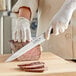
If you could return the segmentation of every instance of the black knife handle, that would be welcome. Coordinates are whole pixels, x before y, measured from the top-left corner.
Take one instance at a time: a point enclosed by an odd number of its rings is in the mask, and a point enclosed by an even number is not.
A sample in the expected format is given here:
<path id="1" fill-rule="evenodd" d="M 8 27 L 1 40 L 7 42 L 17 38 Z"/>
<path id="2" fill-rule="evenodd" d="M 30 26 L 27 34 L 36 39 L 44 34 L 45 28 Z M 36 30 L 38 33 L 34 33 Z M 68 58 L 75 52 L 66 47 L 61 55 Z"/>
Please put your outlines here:
<path id="1" fill-rule="evenodd" d="M 52 27 L 50 34 L 54 33 L 53 32 L 53 29 Z"/>

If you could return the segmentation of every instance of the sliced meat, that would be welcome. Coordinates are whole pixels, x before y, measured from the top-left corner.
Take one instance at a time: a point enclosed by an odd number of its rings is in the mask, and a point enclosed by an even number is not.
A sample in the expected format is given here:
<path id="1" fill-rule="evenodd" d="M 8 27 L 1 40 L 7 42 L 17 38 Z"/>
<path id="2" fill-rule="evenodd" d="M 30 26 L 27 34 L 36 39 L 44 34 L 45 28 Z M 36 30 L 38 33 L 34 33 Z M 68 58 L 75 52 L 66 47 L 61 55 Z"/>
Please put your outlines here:
<path id="1" fill-rule="evenodd" d="M 45 63 L 43 62 L 34 62 L 30 63 L 18 65 L 20 69 L 25 71 L 28 72 L 41 72 L 45 71 L 46 67 L 45 69 Z"/>
<path id="2" fill-rule="evenodd" d="M 46 64 L 43 62 L 30 62 L 32 63 L 27 63 L 19 65 L 17 66 L 28 66 L 35 65 L 42 64 Z"/>
<path id="3" fill-rule="evenodd" d="M 26 69 L 35 69 L 44 68 L 45 67 L 43 62 L 36 62 L 27 64 L 19 65 L 17 65 L 21 68 Z"/>
<path id="4" fill-rule="evenodd" d="M 28 66 L 19 66 L 23 69 L 35 69 L 44 68 L 44 65 L 42 64 L 38 64 L 40 65 L 36 65 Z"/>
<path id="5" fill-rule="evenodd" d="M 24 60 L 29 61 L 38 60 L 40 58 L 41 54 L 41 48 L 39 44 L 38 46 L 37 46 L 34 48 L 30 50 L 18 58 L 16 59 L 20 61 L 26 61 Z M 15 42 L 12 40 L 10 41 L 11 49 L 15 52 L 21 48 L 29 43 L 29 41 L 23 42 Z"/>
<path id="6" fill-rule="evenodd" d="M 24 71 L 29 72 L 44 72 L 45 70 L 45 68 L 40 68 L 38 69 L 23 69 Z"/>

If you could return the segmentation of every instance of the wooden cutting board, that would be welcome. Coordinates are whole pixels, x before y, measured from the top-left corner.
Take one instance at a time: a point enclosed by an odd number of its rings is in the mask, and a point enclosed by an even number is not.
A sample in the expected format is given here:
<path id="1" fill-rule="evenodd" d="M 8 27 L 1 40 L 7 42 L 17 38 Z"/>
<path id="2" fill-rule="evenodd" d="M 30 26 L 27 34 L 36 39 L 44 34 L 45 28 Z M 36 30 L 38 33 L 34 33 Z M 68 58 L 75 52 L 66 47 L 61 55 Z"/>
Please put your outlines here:
<path id="1" fill-rule="evenodd" d="M 21 71 L 17 65 L 19 64 L 26 63 L 29 61 L 20 62 L 16 61 L 7 63 L 3 62 L 11 55 L 0 55 L 0 76 L 76 76 L 76 64 L 74 63 L 70 63 L 67 61 L 55 55 L 50 52 L 43 52 L 39 61 L 41 61 L 45 62 L 46 66 L 47 66 L 47 70 L 42 73 L 35 73 L 29 72 Z"/>

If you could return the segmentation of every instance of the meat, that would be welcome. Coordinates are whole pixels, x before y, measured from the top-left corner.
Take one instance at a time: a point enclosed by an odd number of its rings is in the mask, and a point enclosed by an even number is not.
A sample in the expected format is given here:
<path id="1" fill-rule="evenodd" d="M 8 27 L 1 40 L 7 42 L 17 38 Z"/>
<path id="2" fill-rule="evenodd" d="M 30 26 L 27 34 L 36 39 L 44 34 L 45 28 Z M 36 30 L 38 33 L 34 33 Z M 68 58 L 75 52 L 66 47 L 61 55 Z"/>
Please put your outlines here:
<path id="1" fill-rule="evenodd" d="M 25 68 L 28 69 L 34 69 L 38 68 L 36 69 L 44 68 L 44 64 L 40 64 L 42 65 L 38 65 L 26 66 L 20 66 L 25 69 Z"/>
<path id="2" fill-rule="evenodd" d="M 38 69 L 24 69 L 24 71 L 29 72 L 44 72 L 45 68 L 42 68 Z"/>
<path id="3" fill-rule="evenodd" d="M 19 66 L 21 70 L 23 70 L 27 72 L 44 72 L 46 68 L 45 67 L 45 63 L 43 62 L 33 62 L 31 63 L 18 65 Z"/>
<path id="4" fill-rule="evenodd" d="M 40 58 L 41 54 L 41 49 L 39 44 L 38 46 L 37 46 L 34 48 L 30 50 L 18 58 L 16 59 L 20 61 L 26 61 L 24 60 L 29 61 L 38 60 Z M 26 45 L 30 42 L 29 41 L 23 42 L 15 42 L 12 40 L 10 41 L 11 49 L 15 52 L 21 48 L 25 45 Z"/>
<path id="5" fill-rule="evenodd" d="M 19 66 L 29 66 L 33 65 L 44 64 L 44 62 L 33 62 L 29 63 L 18 65 Z"/>
<path id="6" fill-rule="evenodd" d="M 34 62 L 32 63 L 31 63 L 19 65 L 18 66 L 25 69 L 25 68 L 28 69 L 35 69 L 44 68 L 44 63 L 42 62 Z"/>

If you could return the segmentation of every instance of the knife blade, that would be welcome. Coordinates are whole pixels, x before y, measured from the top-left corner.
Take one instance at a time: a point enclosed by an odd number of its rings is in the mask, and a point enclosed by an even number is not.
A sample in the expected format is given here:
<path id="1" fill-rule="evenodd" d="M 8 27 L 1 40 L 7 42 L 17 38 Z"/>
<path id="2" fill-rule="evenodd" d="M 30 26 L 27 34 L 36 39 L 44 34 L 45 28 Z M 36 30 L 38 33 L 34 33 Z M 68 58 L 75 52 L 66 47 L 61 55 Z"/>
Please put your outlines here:
<path id="1" fill-rule="evenodd" d="M 44 33 L 42 34 L 41 35 L 37 37 L 29 43 L 22 48 L 20 49 L 8 58 L 5 62 L 9 62 L 14 60 L 15 59 L 19 57 L 30 50 L 36 46 L 40 44 L 46 40 L 44 36 Z"/>

